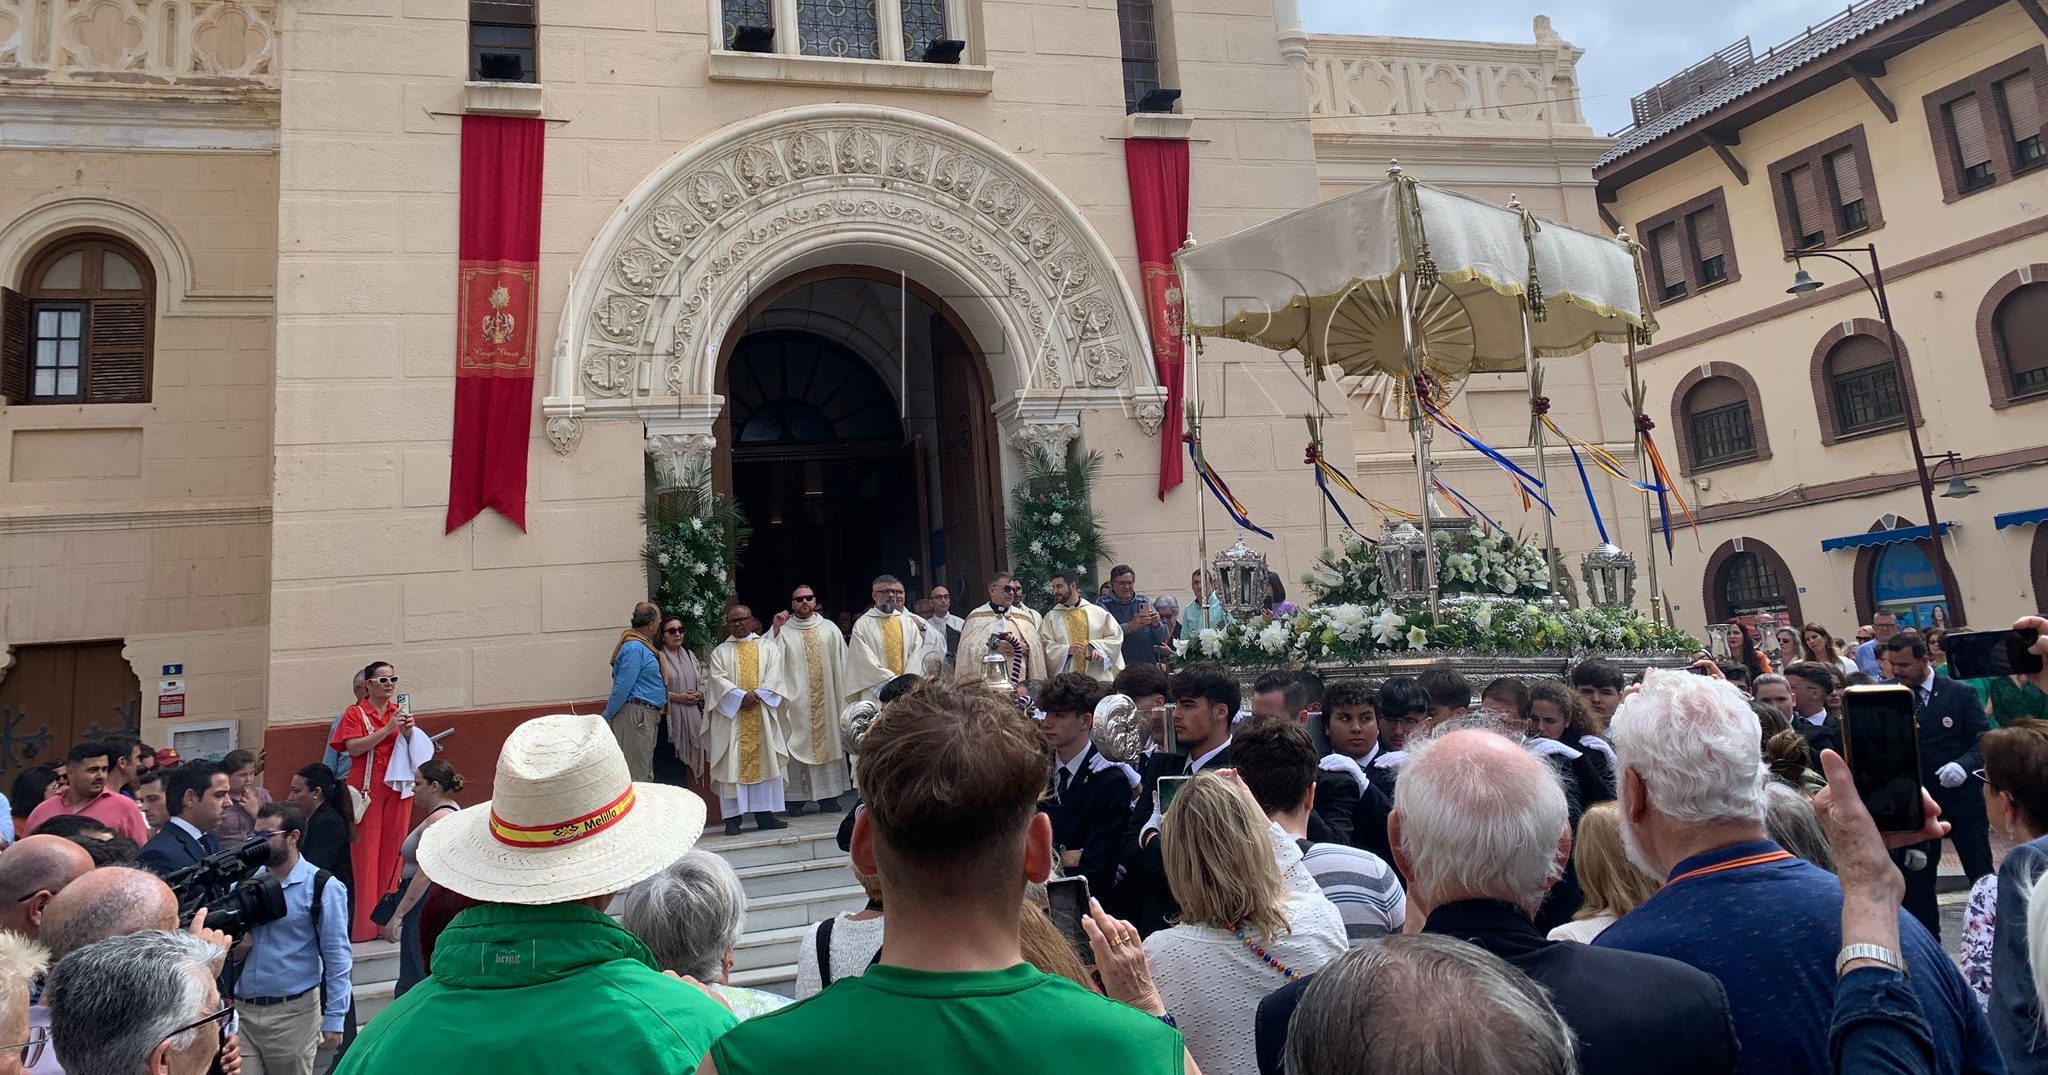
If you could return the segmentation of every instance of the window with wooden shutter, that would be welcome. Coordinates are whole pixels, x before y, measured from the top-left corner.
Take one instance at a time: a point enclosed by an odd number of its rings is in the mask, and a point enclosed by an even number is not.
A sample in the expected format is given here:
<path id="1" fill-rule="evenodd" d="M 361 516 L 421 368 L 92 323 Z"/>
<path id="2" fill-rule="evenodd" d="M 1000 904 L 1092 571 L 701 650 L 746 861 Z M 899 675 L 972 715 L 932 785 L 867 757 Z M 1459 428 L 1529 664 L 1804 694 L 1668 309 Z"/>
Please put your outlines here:
<path id="1" fill-rule="evenodd" d="M 29 263 L 25 295 L 8 292 L 4 319 L 0 319 L 0 349 L 5 351 L 5 394 L 16 403 L 142 403 L 150 401 L 153 362 L 154 278 L 148 261 L 127 243 L 98 235 L 65 239 L 38 253 Z"/>
<path id="2" fill-rule="evenodd" d="M 1796 245 L 1800 247 L 1821 246 L 1827 241 L 1825 203 L 1816 171 L 1811 165 L 1801 165 L 1787 172 L 1784 177 L 1789 189 L 1789 201 L 1793 216 L 1791 232 Z"/>
<path id="3" fill-rule="evenodd" d="M 2013 165 L 2016 170 L 2029 168 L 2041 164 L 2048 155 L 2043 152 L 2040 105 L 2033 72 L 2025 72 L 1997 83 L 1996 92 L 2009 129 Z"/>
<path id="4" fill-rule="evenodd" d="M 1954 143 L 1960 185 L 1965 191 L 1996 182 L 1991 145 L 1978 95 L 1972 92 L 1948 104 L 1943 109 L 1947 126 Z"/>
<path id="5" fill-rule="evenodd" d="M 1887 427 L 1898 423 L 1904 416 L 1904 403 L 1890 349 L 1885 342 L 1874 336 L 1860 334 L 1847 337 L 1829 353 L 1826 369 L 1835 405 L 1836 427 L 1840 435 Z"/>
<path id="6" fill-rule="evenodd" d="M 1655 261 L 1663 298 L 1670 299 L 1686 295 L 1688 288 L 1687 261 L 1682 251 L 1677 224 L 1665 224 L 1653 230 L 1650 236 L 1650 245 Z"/>
<path id="7" fill-rule="evenodd" d="M 29 305 L 24 295 L 10 288 L 0 289 L 0 393 L 9 403 L 18 404 L 26 402 L 28 398 L 30 336 L 31 332 Z"/>
<path id="8" fill-rule="evenodd" d="M 1994 329 L 2009 379 L 2013 396 L 2030 395 L 2048 391 L 2048 284 L 2036 283 L 2021 287 L 2001 301 L 1994 314 Z"/>
<path id="9" fill-rule="evenodd" d="M 1687 215 L 1687 226 L 1692 242 L 1697 269 L 1696 278 L 1702 286 L 1722 281 L 1727 276 L 1726 241 L 1721 213 L 1717 207 L 1707 207 Z"/>
<path id="10" fill-rule="evenodd" d="M 1731 377 L 1715 376 L 1703 380 L 1686 395 L 1686 406 L 1690 449 L 1695 467 L 1723 465 L 1755 458 L 1757 453 L 1751 408 L 1742 386 Z"/>
<path id="11" fill-rule="evenodd" d="M 1126 110 L 1127 114 L 1135 113 L 1141 100 L 1148 94 L 1160 87 L 1160 63 L 1156 13 L 1153 0 L 1117 0 L 1116 6 L 1120 35 L 1120 49 Z"/>
<path id="12" fill-rule="evenodd" d="M 1833 191 L 1834 217 L 1840 234 L 1854 233 L 1868 226 L 1869 221 L 1860 163 L 1854 150 L 1845 149 L 1830 154 L 1824 158 Z"/>

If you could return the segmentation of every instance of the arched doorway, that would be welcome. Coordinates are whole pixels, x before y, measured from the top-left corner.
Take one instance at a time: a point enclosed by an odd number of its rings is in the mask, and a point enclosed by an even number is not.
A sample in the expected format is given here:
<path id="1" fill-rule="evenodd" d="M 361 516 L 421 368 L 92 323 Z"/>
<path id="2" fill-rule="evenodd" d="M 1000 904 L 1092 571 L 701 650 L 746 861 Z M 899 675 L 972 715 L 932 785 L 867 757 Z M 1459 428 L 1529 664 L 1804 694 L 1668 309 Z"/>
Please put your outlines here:
<path id="1" fill-rule="evenodd" d="M 1894 612 L 1901 627 L 1947 626 L 1950 621 L 1941 582 L 1929 557 L 1916 542 L 1899 542 L 1882 547 L 1871 575 L 1872 599 L 1876 612 Z"/>
<path id="2" fill-rule="evenodd" d="M 1751 537 L 1726 541 L 1711 555 L 1705 576 L 1705 605 L 1710 623 L 1741 622 L 1754 628 L 1764 616 L 1774 625 L 1800 622 L 1801 612 L 1797 589 L 1788 565 L 1774 548 Z"/>
<path id="3" fill-rule="evenodd" d="M 766 290 L 751 304 L 727 340 L 718 384 L 728 403 L 717 428 L 717 473 L 747 514 L 753 535 L 738 569 L 737 594 L 765 620 L 787 606 L 787 594 L 799 582 L 816 588 L 827 613 L 858 612 L 867 606 L 870 579 L 885 572 L 903 579 L 913 600 L 943 582 L 956 594 L 955 613 L 978 603 L 986 575 L 1001 564 L 1002 499 L 986 369 L 946 302 L 905 275 L 844 264 L 799 273 Z"/>

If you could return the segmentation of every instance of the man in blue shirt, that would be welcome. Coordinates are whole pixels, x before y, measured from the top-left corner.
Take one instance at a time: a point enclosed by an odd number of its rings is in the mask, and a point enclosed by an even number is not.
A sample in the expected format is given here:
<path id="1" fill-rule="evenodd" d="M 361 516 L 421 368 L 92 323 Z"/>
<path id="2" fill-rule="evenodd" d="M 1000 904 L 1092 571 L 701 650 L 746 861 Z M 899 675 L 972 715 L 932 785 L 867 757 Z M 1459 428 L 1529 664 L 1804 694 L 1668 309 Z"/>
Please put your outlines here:
<path id="1" fill-rule="evenodd" d="M 1836 876 L 1791 855 L 1769 839 L 1763 826 L 1765 773 L 1758 761 L 1754 711 L 1730 683 L 1682 672 L 1651 670 L 1638 694 L 1621 703 L 1608 734 L 1617 756 L 1624 846 L 1639 869 L 1668 879 L 1655 895 L 1599 935 L 1595 946 L 1667 956 L 1719 978 L 1730 1001 L 1744 1073 L 1830 1073 L 1829 1033 L 1835 1002 L 1843 892 Z M 1954 963 L 1919 922 L 1900 912 L 1901 959 L 1936 1044 L 1934 1071 L 1939 1075 L 2006 1071 L 1983 1013 Z"/>
<path id="2" fill-rule="evenodd" d="M 1871 625 L 1874 638 L 1858 643 L 1854 653 L 1854 660 L 1859 670 L 1881 682 L 1888 680 L 1888 670 L 1885 665 L 1884 654 L 1886 645 L 1899 631 L 1896 614 L 1882 611 L 1874 614 Z"/>
<path id="3" fill-rule="evenodd" d="M 1099 602 L 1123 630 L 1122 654 L 1124 667 L 1143 664 L 1159 665 L 1163 662 L 1165 655 L 1162 649 L 1170 644 L 1170 635 L 1148 597 L 1136 592 L 1134 570 L 1127 565 L 1119 564 L 1112 568 L 1110 579 L 1110 594 L 1100 598 Z"/>
<path id="4" fill-rule="evenodd" d="M 323 752 L 322 762 L 333 772 L 340 786 L 346 786 L 347 778 L 352 766 L 352 756 L 345 751 L 337 750 L 331 745 L 347 712 L 347 707 L 334 718 L 325 741 L 328 743 Z M 354 674 L 353 686 L 355 704 L 363 704 L 368 697 L 368 685 L 362 669 Z"/>
<path id="5" fill-rule="evenodd" d="M 630 778 L 638 783 L 653 780 L 653 759 L 659 728 L 668 708 L 667 687 L 655 649 L 660 612 L 656 605 L 644 602 L 634 607 L 629 628 L 623 632 L 611 658 L 613 685 L 603 715 L 608 722 L 626 760 Z"/>
<path id="6" fill-rule="evenodd" d="M 306 822 L 303 812 L 288 802 L 274 802 L 260 809 L 254 830 L 270 842 L 269 874 L 281 882 L 286 912 L 279 920 L 254 927 L 235 987 L 242 1051 L 264 1075 L 312 1075 L 318 1048 L 339 1046 L 350 1000 L 352 952 L 348 936 L 349 912 L 346 887 L 330 875 L 317 893 L 315 883 L 320 871 L 299 854 Z"/>

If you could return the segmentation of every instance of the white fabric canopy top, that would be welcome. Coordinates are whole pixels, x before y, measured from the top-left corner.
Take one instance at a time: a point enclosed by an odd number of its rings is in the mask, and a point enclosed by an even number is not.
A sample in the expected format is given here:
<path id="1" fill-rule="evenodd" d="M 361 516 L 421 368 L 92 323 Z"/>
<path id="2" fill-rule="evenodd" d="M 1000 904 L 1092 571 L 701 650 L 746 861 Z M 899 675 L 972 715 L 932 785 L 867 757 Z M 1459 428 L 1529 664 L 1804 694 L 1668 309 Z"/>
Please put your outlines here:
<path id="1" fill-rule="evenodd" d="M 1538 357 L 1576 354 L 1604 341 L 1619 342 L 1645 321 L 1633 251 L 1622 242 L 1545 221 L 1529 237 L 1522 212 L 1397 178 L 1220 239 L 1187 246 L 1177 254 L 1188 330 L 1195 335 L 1239 339 L 1272 350 L 1290 350 L 1358 377 L 1382 372 L 1405 383 L 1398 277 L 1428 256 L 1439 278 L 1434 287 L 1419 287 L 1413 301 L 1420 350 L 1431 373 L 1441 380 L 1458 380 L 1472 372 L 1504 372 L 1525 369 L 1521 308 L 1534 272 L 1547 317 L 1530 325 L 1533 350 Z"/>

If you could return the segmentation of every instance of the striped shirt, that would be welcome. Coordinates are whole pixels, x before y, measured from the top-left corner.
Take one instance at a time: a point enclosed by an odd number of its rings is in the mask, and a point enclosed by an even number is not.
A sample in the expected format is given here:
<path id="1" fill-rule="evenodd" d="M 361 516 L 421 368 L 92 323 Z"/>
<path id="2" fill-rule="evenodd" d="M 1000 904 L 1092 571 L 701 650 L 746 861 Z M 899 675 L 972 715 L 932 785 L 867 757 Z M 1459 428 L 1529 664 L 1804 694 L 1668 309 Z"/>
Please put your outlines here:
<path id="1" fill-rule="evenodd" d="M 1384 860 L 1370 852 L 1343 844 L 1301 842 L 1304 863 L 1327 899 L 1337 907 L 1345 925 L 1348 943 L 1353 945 L 1400 932 L 1405 923 L 1405 892 L 1397 875 Z"/>

